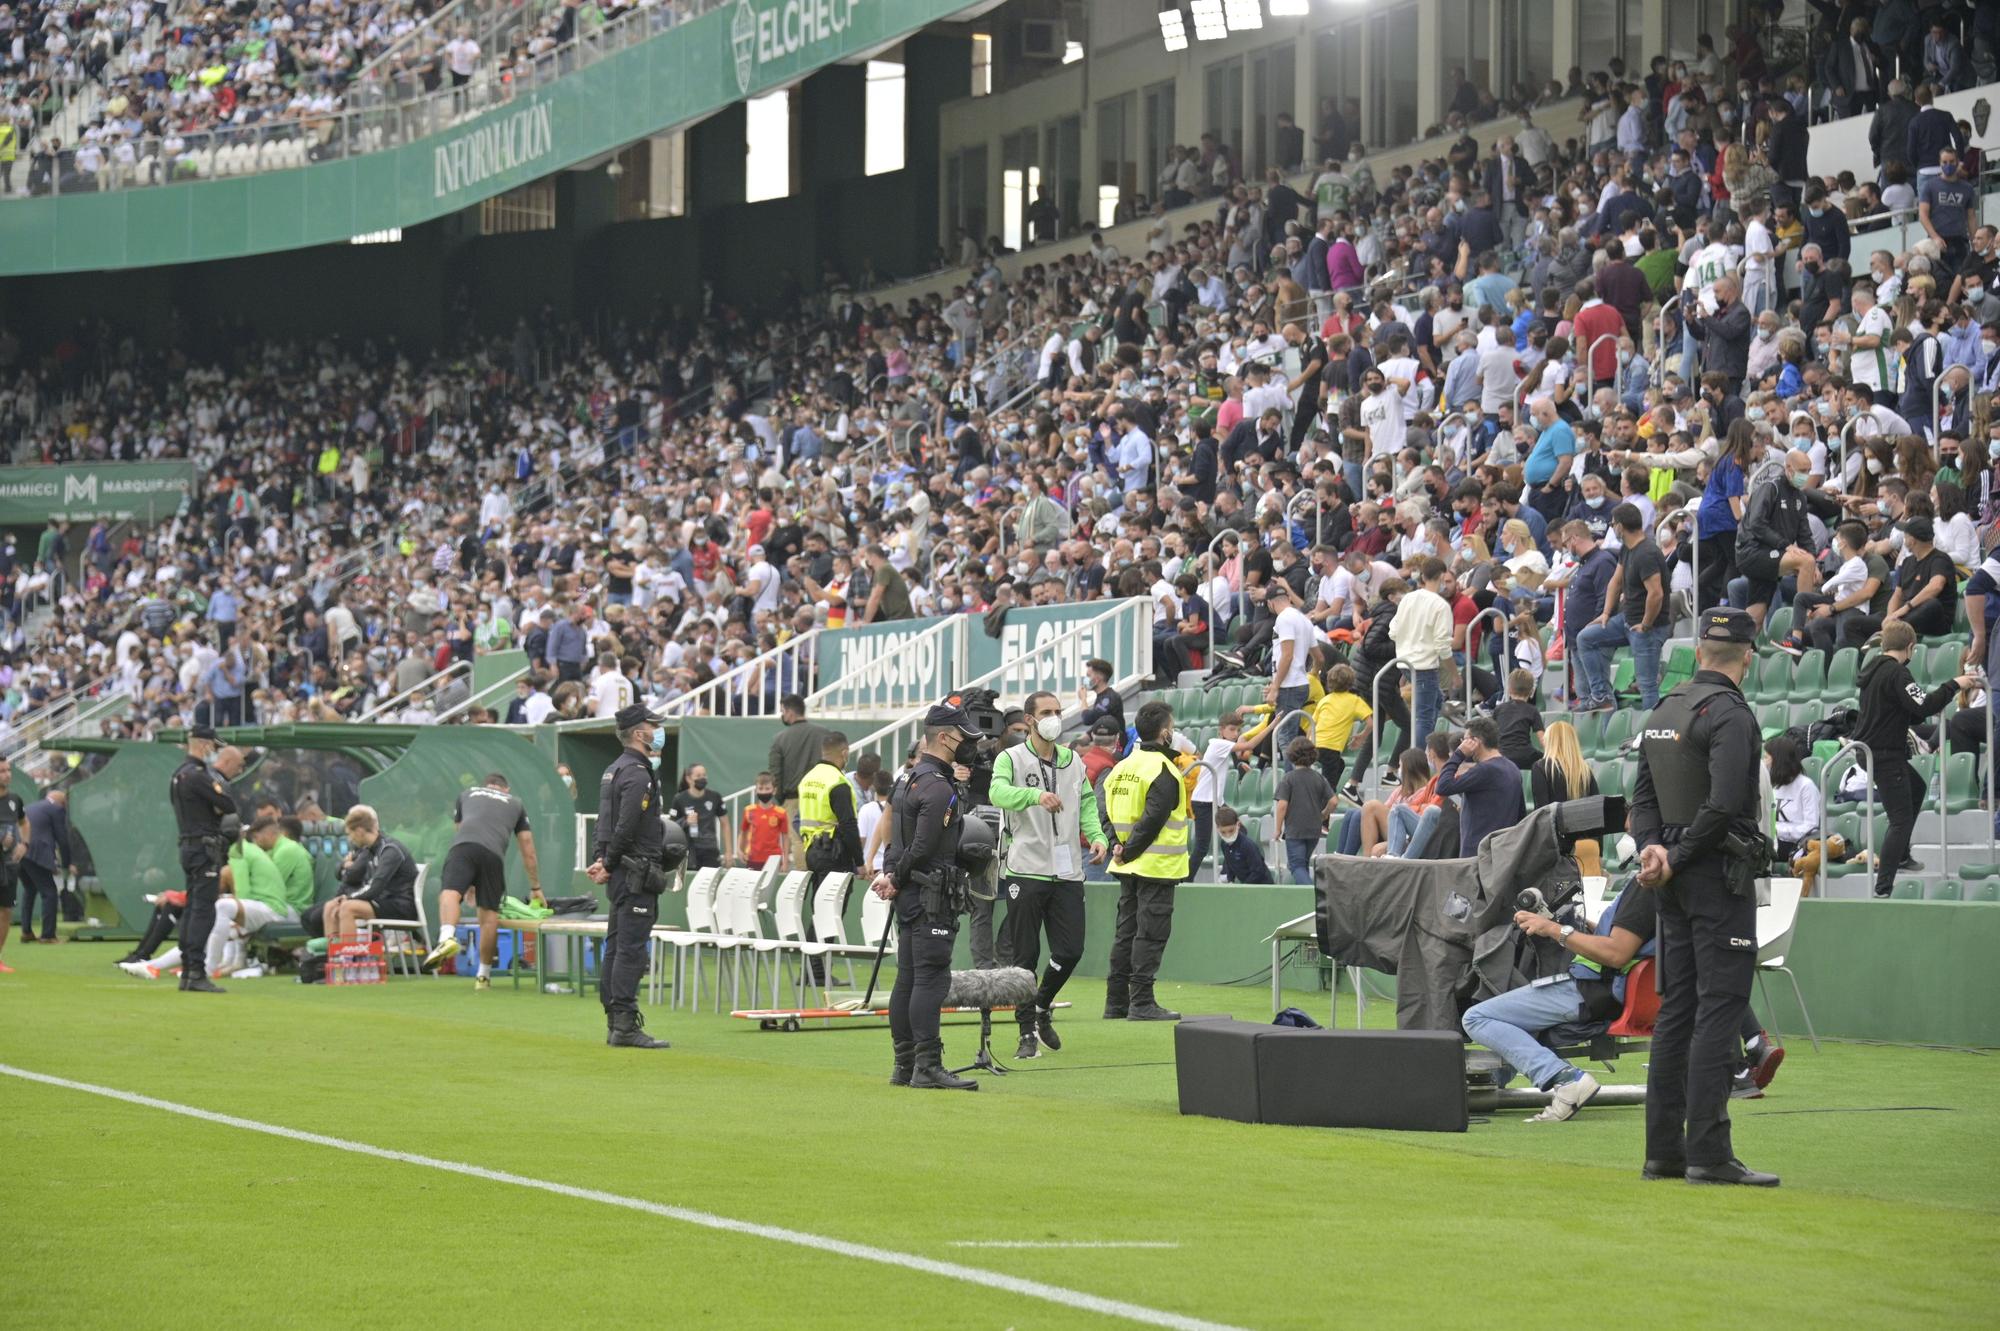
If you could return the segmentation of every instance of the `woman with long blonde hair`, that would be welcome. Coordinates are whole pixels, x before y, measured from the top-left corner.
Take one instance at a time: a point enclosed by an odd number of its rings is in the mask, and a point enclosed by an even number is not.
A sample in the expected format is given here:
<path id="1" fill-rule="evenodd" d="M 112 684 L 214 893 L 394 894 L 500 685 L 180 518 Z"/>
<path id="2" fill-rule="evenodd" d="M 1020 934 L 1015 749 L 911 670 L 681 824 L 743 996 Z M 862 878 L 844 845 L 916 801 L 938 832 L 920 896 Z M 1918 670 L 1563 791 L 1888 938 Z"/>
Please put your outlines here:
<path id="1" fill-rule="evenodd" d="M 1571 722 L 1563 720 L 1550 723 L 1543 733 L 1544 756 L 1534 764 L 1529 777 L 1535 807 L 1589 797 L 1600 793 L 1595 775 L 1583 754 L 1576 729 Z M 1576 839 L 1571 848 L 1581 874 L 1594 877 L 1601 873 L 1601 844 L 1596 838 Z"/>

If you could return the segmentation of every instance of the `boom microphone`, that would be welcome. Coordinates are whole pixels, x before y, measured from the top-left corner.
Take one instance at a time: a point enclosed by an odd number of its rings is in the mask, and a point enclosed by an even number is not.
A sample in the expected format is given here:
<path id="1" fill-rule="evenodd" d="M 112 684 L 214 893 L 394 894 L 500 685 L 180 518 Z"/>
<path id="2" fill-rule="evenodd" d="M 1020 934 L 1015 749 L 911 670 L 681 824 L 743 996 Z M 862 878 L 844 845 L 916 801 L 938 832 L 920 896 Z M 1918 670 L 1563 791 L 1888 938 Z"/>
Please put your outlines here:
<path id="1" fill-rule="evenodd" d="M 1033 1001 L 1038 991 L 1038 983 L 1031 971 L 1018 967 L 952 972 L 947 1007 L 990 1009 L 999 1007 L 1019 1006 Z"/>

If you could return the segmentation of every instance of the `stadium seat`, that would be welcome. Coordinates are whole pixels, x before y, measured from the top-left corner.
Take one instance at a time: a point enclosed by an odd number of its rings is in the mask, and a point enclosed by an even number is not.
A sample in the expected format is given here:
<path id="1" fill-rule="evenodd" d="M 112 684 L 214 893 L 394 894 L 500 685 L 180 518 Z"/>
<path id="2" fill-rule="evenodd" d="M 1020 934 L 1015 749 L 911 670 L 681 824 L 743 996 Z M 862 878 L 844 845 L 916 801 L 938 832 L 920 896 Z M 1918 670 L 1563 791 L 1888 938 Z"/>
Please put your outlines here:
<path id="1" fill-rule="evenodd" d="M 1971 753 L 1947 754 L 1944 762 L 1945 806 L 1948 813 L 1957 813 L 1982 808 L 1978 768 L 1978 755 Z"/>
<path id="2" fill-rule="evenodd" d="M 1784 974 L 1790 981 L 1811 1042 L 1817 1053 L 1819 1044 L 1797 977 L 1788 966 L 1788 955 L 1793 946 L 1802 886 L 1801 879 L 1785 877 L 1768 879 L 1768 904 L 1757 908 L 1758 983 L 1770 1030 L 1776 1035 L 1778 1031 L 1775 1014 L 1764 991 L 1764 976 L 1767 972 Z"/>
<path id="3" fill-rule="evenodd" d="M 388 967 L 393 972 L 414 975 L 419 974 L 421 959 L 430 949 L 432 940 L 424 903 L 424 890 L 429 864 L 420 864 L 412 890 L 415 906 L 414 918 L 404 919 L 379 917 L 359 922 L 356 929 L 363 938 L 376 933 L 383 934 Z M 414 935 L 418 946 L 414 957 L 401 945 L 390 950 L 388 935 Z"/>
<path id="4" fill-rule="evenodd" d="M 1817 706 L 1823 703 L 1826 692 L 1826 656 L 1822 653 L 1810 652 L 1796 662 L 1793 668 L 1788 691 L 1789 700 L 1795 704 L 1811 703 Z"/>
<path id="5" fill-rule="evenodd" d="M 1858 693 L 1858 676 L 1860 661 L 1858 649 L 1851 647 L 1842 647 L 1834 653 L 1826 670 L 1826 696 L 1833 698 L 1844 698 Z"/>
<path id="6" fill-rule="evenodd" d="M 1924 896 L 1924 887 L 1922 882 L 1917 880 L 1908 880 L 1895 883 L 1890 897 L 1895 900 L 1922 900 Z"/>
<path id="7" fill-rule="evenodd" d="M 1967 885 L 1964 892 L 1964 899 L 1968 901 L 1987 903 L 2000 903 L 2000 880 L 1989 879 L 1975 884 Z"/>
<path id="8" fill-rule="evenodd" d="M 1763 640 L 1767 642 L 1780 641 L 1790 633 L 1793 615 L 1792 609 L 1788 606 L 1771 609 L 1766 618 L 1763 631 Z"/>
<path id="9" fill-rule="evenodd" d="M 1939 901 L 1958 901 L 1962 899 L 1962 886 L 1956 879 L 1945 879 L 1936 883 L 1927 899 Z"/>
<path id="10" fill-rule="evenodd" d="M 1746 680 L 1745 697 L 1754 704 L 1764 704 L 1789 700 L 1791 686 L 1792 659 L 1781 652 L 1757 656 L 1753 675 Z"/>

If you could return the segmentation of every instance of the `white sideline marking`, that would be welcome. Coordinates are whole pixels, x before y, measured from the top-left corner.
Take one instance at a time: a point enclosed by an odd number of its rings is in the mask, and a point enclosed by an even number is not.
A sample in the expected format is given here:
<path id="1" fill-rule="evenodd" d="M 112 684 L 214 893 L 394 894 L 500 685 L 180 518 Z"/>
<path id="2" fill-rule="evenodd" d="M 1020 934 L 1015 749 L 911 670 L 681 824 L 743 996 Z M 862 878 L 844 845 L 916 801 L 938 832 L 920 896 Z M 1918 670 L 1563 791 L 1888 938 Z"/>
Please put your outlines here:
<path id="1" fill-rule="evenodd" d="M 1075 1309 L 1175 1331 L 1242 1331 L 1235 1327 L 968 1266 L 780 1227 L 738 1220 L 709 1213 L 413 1153 L 399 1151 L 201 1109 L 140 1094 L 30 1071 L 0 1062 L 0 1074 L 158 1110 L 193 1119 L 342 1151 L 618 1207 L 709 1229 L 745 1235 L 974 1284 Z"/>
<path id="2" fill-rule="evenodd" d="M 948 1246 L 964 1248 L 1006 1249 L 1126 1249 L 1171 1250 L 1181 1247 L 1177 1242 L 1157 1241 L 954 1241 Z"/>

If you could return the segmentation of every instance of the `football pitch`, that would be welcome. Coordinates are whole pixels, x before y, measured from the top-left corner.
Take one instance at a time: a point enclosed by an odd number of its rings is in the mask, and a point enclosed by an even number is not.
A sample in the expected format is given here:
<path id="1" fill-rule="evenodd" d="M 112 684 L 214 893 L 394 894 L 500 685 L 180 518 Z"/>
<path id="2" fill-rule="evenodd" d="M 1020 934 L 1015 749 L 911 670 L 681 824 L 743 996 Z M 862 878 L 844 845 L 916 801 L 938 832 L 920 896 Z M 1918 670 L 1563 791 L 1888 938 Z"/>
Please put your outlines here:
<path id="1" fill-rule="evenodd" d="M 1250 1126 L 1178 1115 L 1171 1026 L 1100 1021 L 1101 984 L 1072 982 L 1062 1048 L 971 1094 L 892 1089 L 886 1030 L 766 1032 L 726 1016 L 647 1010 L 669 1052 L 608 1049 L 596 1000 L 436 978 L 335 991 L 265 978 L 211 999 L 128 978 L 111 966 L 117 945 L 7 948 L 17 973 L 0 977 L 0 1204 L 11 1258 L 0 1326 L 613 1325 L 851 1328 L 1521 1326 L 1584 1319 L 1653 1326 L 1991 1326 L 2000 1270 L 2000 1065 L 1984 1053 L 1789 1040 L 1789 1057 L 1766 1099 L 1733 1107 L 1739 1153 L 1785 1180 L 1776 1192 L 1641 1182 L 1641 1109 L 1591 1108 L 1568 1124 L 1528 1124 L 1512 1112 L 1457 1136 Z M 1185 1012 L 1267 1018 L 1268 989 L 1161 985 L 1161 1000 Z M 947 1028 L 947 1060 L 970 1062 L 977 1027 Z M 1642 1080 L 1643 1062 L 1625 1061 L 1604 1081 Z M 1014 1048 L 1011 1022 L 995 1029 L 1002 1059 Z"/>

